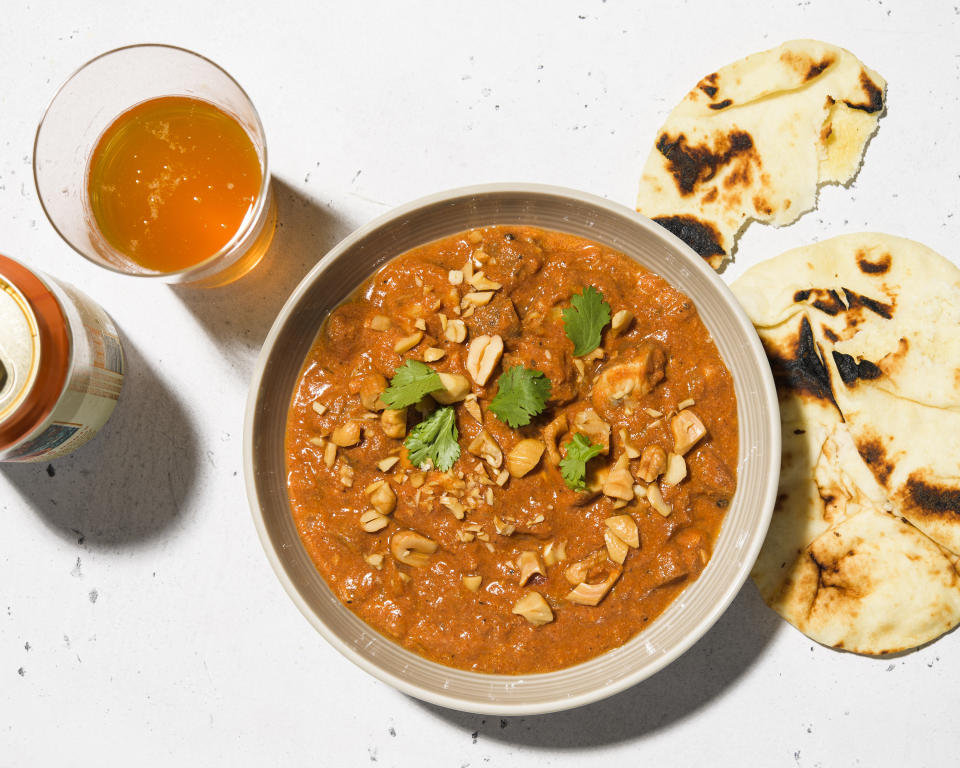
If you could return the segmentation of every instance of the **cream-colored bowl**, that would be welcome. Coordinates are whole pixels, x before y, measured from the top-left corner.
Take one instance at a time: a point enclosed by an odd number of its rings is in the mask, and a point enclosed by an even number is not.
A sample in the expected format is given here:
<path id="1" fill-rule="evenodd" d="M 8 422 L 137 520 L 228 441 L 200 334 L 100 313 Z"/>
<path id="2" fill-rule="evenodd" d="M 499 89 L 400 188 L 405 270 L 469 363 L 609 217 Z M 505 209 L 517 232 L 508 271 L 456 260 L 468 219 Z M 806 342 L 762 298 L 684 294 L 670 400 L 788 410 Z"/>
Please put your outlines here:
<path id="1" fill-rule="evenodd" d="M 266 339 L 254 373 L 245 416 L 244 467 L 249 501 L 262 545 L 280 581 L 300 611 L 333 646 L 362 669 L 407 694 L 447 707 L 484 714 L 525 715 L 576 707 L 612 695 L 652 675 L 682 654 L 713 625 L 744 583 L 766 533 L 775 498 L 780 460 L 780 422 L 772 376 L 756 333 L 726 285 L 700 257 L 665 229 L 627 208 L 581 192 L 539 185 L 495 184 L 456 189 L 406 204 L 354 232 L 321 259 L 287 300 Z M 577 666 L 550 673 L 516 676 L 472 673 L 429 662 L 374 631 L 338 601 L 312 563 L 297 534 L 287 499 L 284 445 L 285 418 L 300 368 L 325 317 L 384 262 L 412 248 L 470 228 L 498 224 L 522 224 L 566 232 L 597 241 L 623 252 L 691 297 L 734 377 L 739 417 L 738 487 L 729 508 L 713 556 L 703 573 L 648 627 L 623 646 Z"/>

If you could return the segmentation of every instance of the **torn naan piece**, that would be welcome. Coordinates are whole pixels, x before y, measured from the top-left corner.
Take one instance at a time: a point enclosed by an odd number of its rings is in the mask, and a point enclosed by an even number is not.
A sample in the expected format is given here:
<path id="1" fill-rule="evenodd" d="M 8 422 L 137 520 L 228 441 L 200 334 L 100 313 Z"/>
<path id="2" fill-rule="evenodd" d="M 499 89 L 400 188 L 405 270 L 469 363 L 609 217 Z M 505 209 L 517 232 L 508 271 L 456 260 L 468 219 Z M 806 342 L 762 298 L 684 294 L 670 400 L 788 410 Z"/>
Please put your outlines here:
<path id="1" fill-rule="evenodd" d="M 885 80 L 844 49 L 814 40 L 796 40 L 732 63 L 702 79 L 666 119 L 644 168 L 636 208 L 682 239 L 717 269 L 732 255 L 739 232 L 751 219 L 785 226 L 815 206 L 818 186 L 827 183 L 849 184 L 859 169 L 863 152 L 884 110 Z"/>
<path id="2" fill-rule="evenodd" d="M 732 287 L 763 341 L 777 386 L 783 430 L 782 468 L 778 498 L 767 538 L 752 574 L 766 602 L 790 622 L 819 642 L 863 653 L 883 653 L 919 646 L 960 623 L 960 583 L 956 565 L 960 551 L 960 269 L 913 240 L 868 233 L 843 236 L 788 252 L 748 270 Z"/>

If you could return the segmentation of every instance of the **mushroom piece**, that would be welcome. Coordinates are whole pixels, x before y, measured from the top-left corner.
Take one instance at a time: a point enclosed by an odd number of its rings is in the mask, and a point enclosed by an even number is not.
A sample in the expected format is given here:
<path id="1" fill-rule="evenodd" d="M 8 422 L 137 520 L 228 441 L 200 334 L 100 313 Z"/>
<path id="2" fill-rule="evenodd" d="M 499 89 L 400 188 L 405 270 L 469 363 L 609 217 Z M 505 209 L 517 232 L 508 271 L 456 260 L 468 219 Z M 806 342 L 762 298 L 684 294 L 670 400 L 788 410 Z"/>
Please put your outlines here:
<path id="1" fill-rule="evenodd" d="M 518 557 L 517 565 L 520 571 L 519 580 L 519 585 L 524 586 L 535 574 L 545 575 L 543 566 L 537 553 L 533 551 L 522 551 Z"/>
<path id="2" fill-rule="evenodd" d="M 638 528 L 636 522 L 632 516 L 627 514 L 621 514 L 606 519 L 605 523 L 608 529 L 614 532 L 624 543 L 633 548 L 638 548 L 640 545 Z"/>
<path id="3" fill-rule="evenodd" d="M 399 531 L 393 534 L 390 540 L 390 550 L 394 557 L 401 563 L 415 567 L 424 567 L 429 564 L 429 555 L 435 553 L 438 548 L 437 543 L 426 537 L 414 531 L 408 529 Z"/>
<path id="4" fill-rule="evenodd" d="M 366 375 L 360 380 L 359 394 L 362 405 L 369 411 L 378 411 L 383 410 L 386 406 L 380 399 L 380 395 L 388 388 L 388 380 L 381 373 L 375 372 Z"/>
<path id="5" fill-rule="evenodd" d="M 470 384 L 468 379 L 461 374 L 439 373 L 438 375 L 443 386 L 443 390 L 439 390 L 432 393 L 432 398 L 441 404 L 448 405 L 463 400 L 470 391 Z"/>
<path id="6" fill-rule="evenodd" d="M 330 438 L 331 442 L 336 446 L 347 447 L 355 445 L 359 442 L 361 434 L 361 426 L 359 422 L 351 420 L 339 426 L 334 430 Z"/>
<path id="7" fill-rule="evenodd" d="M 491 435 L 486 430 L 482 430 L 477 436 L 468 446 L 468 451 L 474 455 L 484 459 L 493 467 L 499 469 L 503 461 L 503 455 L 499 446 Z"/>
<path id="8" fill-rule="evenodd" d="M 657 445 L 649 445 L 644 450 L 641 456 L 639 465 L 636 471 L 637 477 L 647 483 L 653 483 L 667 468 L 667 455 L 663 448 Z"/>
<path id="9" fill-rule="evenodd" d="M 681 456 L 688 452 L 706 433 L 706 428 L 697 415 L 692 410 L 686 409 L 676 414 L 671 420 L 670 425 L 674 440 L 674 452 Z"/>
<path id="10" fill-rule="evenodd" d="M 474 338 L 469 345 L 466 364 L 466 368 L 476 384 L 482 386 L 486 384 L 502 355 L 504 347 L 502 338 L 498 335 L 482 335 Z"/>
<path id="11" fill-rule="evenodd" d="M 564 597 L 567 601 L 578 604 L 592 606 L 598 605 L 608 593 L 612 587 L 619 578 L 622 572 L 620 568 L 613 569 L 605 580 L 596 584 L 580 583 L 569 593 Z"/>
<path id="12" fill-rule="evenodd" d="M 615 464 L 610 470 L 602 487 L 602 493 L 606 496 L 627 501 L 632 500 L 634 496 L 633 491 L 633 478 L 629 470 L 629 457 L 624 453 L 619 458 Z"/>
<path id="13" fill-rule="evenodd" d="M 603 454 L 607 454 L 609 450 L 610 435 L 611 429 L 609 424 L 602 420 L 594 409 L 588 407 L 577 414 L 574 418 L 572 426 L 573 431 L 582 433 L 594 444 L 601 446 Z"/>
<path id="14" fill-rule="evenodd" d="M 512 613 L 523 616 L 528 622 L 534 626 L 541 626 L 552 621 L 554 617 L 549 605 L 541 594 L 531 590 L 526 593 L 513 607 Z"/>
<path id="15" fill-rule="evenodd" d="M 406 430 L 407 408 L 400 409 L 385 409 L 381 414 L 380 419 L 380 423 L 384 433 L 388 437 L 396 439 L 402 439 L 406 434 Z"/>
<path id="16" fill-rule="evenodd" d="M 506 468 L 515 479 L 522 477 L 534 469 L 539 462 L 546 447 L 543 441 L 531 438 L 519 441 L 508 453 L 506 459 Z"/>

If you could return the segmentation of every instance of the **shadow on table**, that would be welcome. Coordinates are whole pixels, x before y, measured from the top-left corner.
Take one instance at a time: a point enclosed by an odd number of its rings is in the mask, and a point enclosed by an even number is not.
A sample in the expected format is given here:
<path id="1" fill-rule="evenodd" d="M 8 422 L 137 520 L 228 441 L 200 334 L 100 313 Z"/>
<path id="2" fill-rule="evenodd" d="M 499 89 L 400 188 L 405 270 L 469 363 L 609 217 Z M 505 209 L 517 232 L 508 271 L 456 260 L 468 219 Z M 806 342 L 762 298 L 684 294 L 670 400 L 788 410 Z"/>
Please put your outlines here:
<path id="1" fill-rule="evenodd" d="M 720 696 L 748 670 L 783 625 L 782 620 L 764 604 L 753 584 L 748 582 L 713 628 L 683 656 L 649 679 L 613 697 L 591 705 L 550 715 L 505 718 L 467 714 L 416 701 L 423 707 L 445 721 L 485 738 L 528 746 L 567 749 L 586 748 L 635 740 L 681 721 Z"/>
<path id="2" fill-rule="evenodd" d="M 171 288 L 200 322 L 225 357 L 230 361 L 235 372 L 246 380 L 252 372 L 253 361 L 283 304 L 305 275 L 351 228 L 330 210 L 305 196 L 285 182 L 274 177 L 272 183 L 277 205 L 277 229 L 270 247 L 260 263 L 247 275 L 228 285 L 214 288 L 197 288 L 186 285 Z"/>
<path id="3" fill-rule="evenodd" d="M 123 545 L 148 540 L 172 526 L 185 508 L 202 460 L 196 434 L 183 405 L 130 342 L 123 339 L 127 373 L 119 401 L 109 421 L 91 441 L 74 452 L 51 463 L 0 464 L 0 471 L 52 528 L 65 537 L 93 545 Z"/>

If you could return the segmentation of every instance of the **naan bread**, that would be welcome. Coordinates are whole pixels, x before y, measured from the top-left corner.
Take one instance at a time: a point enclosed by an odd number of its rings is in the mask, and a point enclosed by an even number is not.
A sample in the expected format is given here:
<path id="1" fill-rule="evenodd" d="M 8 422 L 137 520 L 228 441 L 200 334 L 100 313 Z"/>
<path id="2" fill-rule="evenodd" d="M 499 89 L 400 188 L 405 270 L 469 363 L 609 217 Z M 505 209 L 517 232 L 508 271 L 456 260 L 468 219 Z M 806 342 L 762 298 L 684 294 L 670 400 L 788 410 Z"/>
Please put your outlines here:
<path id="1" fill-rule="evenodd" d="M 770 530 L 752 575 L 766 601 L 789 621 L 819 642 L 863 653 L 884 653 L 921 645 L 960 623 L 960 584 L 957 567 L 960 544 L 960 270 L 928 248 L 909 240 L 876 234 L 847 235 L 789 252 L 750 269 L 731 287 L 759 332 L 772 366 L 780 400 L 783 435 L 780 491 Z"/>
<path id="2" fill-rule="evenodd" d="M 783 226 L 815 206 L 818 184 L 851 182 L 857 171 L 867 142 L 874 132 L 884 107 L 885 80 L 846 50 L 814 40 L 797 40 L 745 58 L 706 76 L 667 117 L 644 168 L 636 209 L 676 234 L 716 268 L 732 255 L 738 233 L 750 219 Z"/>

